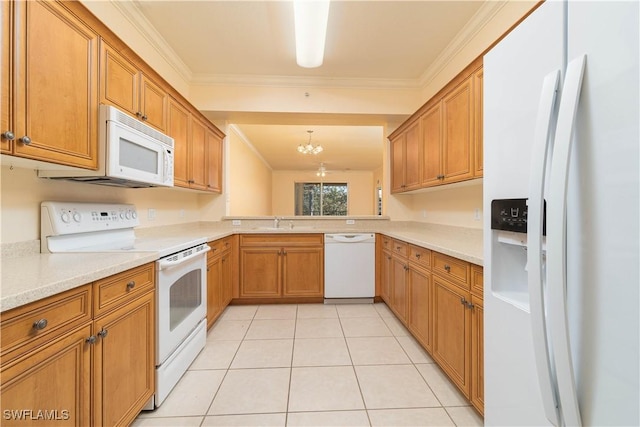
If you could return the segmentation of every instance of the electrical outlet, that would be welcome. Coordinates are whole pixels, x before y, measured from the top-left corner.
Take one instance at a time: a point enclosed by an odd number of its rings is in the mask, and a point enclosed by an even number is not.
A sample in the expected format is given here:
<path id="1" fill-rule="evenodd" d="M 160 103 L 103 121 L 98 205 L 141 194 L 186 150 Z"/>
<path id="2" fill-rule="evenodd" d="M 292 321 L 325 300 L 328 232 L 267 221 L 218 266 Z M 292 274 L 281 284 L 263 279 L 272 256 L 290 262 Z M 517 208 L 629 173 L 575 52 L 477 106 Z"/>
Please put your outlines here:
<path id="1" fill-rule="evenodd" d="M 148 211 L 148 220 L 155 220 L 156 216 L 156 210 L 151 208 L 149 208 Z"/>
<path id="2" fill-rule="evenodd" d="M 240 226 L 241 224 L 241 220 L 237 219 L 236 220 L 232 220 L 232 225 L 235 226 Z"/>
<path id="3" fill-rule="evenodd" d="M 475 209 L 474 210 L 474 220 L 479 221 L 481 218 L 480 210 L 481 209 L 477 208 Z"/>
<path id="4" fill-rule="evenodd" d="M 355 224 L 355 220 L 351 219 L 347 219 L 346 222 L 347 225 L 353 225 Z"/>
<path id="5" fill-rule="evenodd" d="M 179 213 L 179 217 L 182 218 L 186 217 L 185 216 L 185 211 L 184 209 L 180 209 Z"/>
<path id="6" fill-rule="evenodd" d="M 427 212 L 426 210 L 422 210 L 422 216 L 423 218 L 427 218 Z"/>

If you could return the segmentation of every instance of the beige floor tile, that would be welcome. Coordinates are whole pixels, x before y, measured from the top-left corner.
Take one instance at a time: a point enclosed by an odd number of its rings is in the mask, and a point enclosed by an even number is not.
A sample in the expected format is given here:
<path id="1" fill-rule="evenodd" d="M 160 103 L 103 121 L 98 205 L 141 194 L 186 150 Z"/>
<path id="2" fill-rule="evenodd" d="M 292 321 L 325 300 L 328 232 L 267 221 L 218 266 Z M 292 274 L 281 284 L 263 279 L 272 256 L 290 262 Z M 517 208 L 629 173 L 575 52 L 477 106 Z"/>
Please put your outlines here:
<path id="1" fill-rule="evenodd" d="M 434 363 L 433 359 L 429 355 L 419 343 L 411 336 L 405 337 L 397 337 L 398 341 L 413 363 Z"/>
<path id="2" fill-rule="evenodd" d="M 412 426 L 410 427 L 418 426 L 425 427 L 454 426 L 454 424 L 444 408 L 422 408 L 418 409 L 400 409 L 378 410 L 369 410 L 368 413 L 371 421 L 371 425 L 375 427 L 390 426 Z"/>
<path id="3" fill-rule="evenodd" d="M 290 368 L 280 368 L 278 369 L 251 369 L 229 370 L 211 406 L 208 415 L 229 415 L 246 414 L 277 413 L 286 412 L 290 372 Z"/>
<path id="4" fill-rule="evenodd" d="M 258 305 L 236 305 L 232 306 L 228 306 L 220 318 L 220 320 L 251 320 L 253 319 L 258 308 Z"/>
<path id="5" fill-rule="evenodd" d="M 294 338 L 295 319 L 268 319 L 266 320 L 253 320 L 246 335 L 245 339 L 249 340 L 254 339 L 283 339 Z"/>
<path id="6" fill-rule="evenodd" d="M 437 399 L 413 365 L 389 365 L 387 366 L 356 366 L 355 369 L 367 409 L 387 409 L 437 407 L 441 406 Z"/>
<path id="7" fill-rule="evenodd" d="M 205 346 L 205 347 L 197 357 L 189 368 L 189 370 L 220 369 L 228 369 L 240 345 L 241 341 L 227 341 L 221 340 L 219 341 L 208 341 Z"/>
<path id="8" fill-rule="evenodd" d="M 277 414 L 261 414 L 239 415 L 231 415 L 209 416 L 205 417 L 202 427 L 250 427 L 257 426 L 274 427 L 285 426 L 286 420 L 286 413 L 279 413 Z"/>
<path id="9" fill-rule="evenodd" d="M 176 417 L 154 418 L 138 418 L 132 423 L 131 427 L 174 427 L 178 426 L 185 427 L 198 427 L 202 424 L 203 416 L 197 417 Z"/>
<path id="10" fill-rule="evenodd" d="M 476 411 L 470 406 L 466 406 L 464 407 L 449 407 L 445 408 L 454 422 L 458 426 L 465 426 L 480 427 L 484 425 L 484 421 Z"/>
<path id="11" fill-rule="evenodd" d="M 336 307 L 340 318 L 349 318 L 372 317 L 381 317 L 375 309 L 374 310 L 373 304 L 337 304 Z"/>
<path id="12" fill-rule="evenodd" d="M 347 339 L 347 343 L 352 360 L 354 365 L 369 365 L 392 364 L 408 364 L 412 363 L 394 337 L 353 337 Z"/>
<path id="13" fill-rule="evenodd" d="M 463 406 L 470 405 L 468 401 L 450 381 L 442 371 L 436 364 L 418 364 L 416 367 L 443 406 Z"/>
<path id="14" fill-rule="evenodd" d="M 322 427 L 326 426 L 337 427 L 368 427 L 370 426 L 366 411 L 338 411 L 316 412 L 307 412 L 289 413 L 287 419 L 287 426 L 306 427 Z"/>
<path id="15" fill-rule="evenodd" d="M 337 317 L 334 319 L 298 319 L 296 325 L 295 338 L 319 338 L 342 337 L 344 336 L 339 319 Z"/>
<path id="16" fill-rule="evenodd" d="M 365 409 L 352 366 L 343 367 L 309 367 L 292 369 L 289 402 L 288 409 L 293 412 L 306 411 L 317 411 Z"/>
<path id="17" fill-rule="evenodd" d="M 173 417 L 205 415 L 225 375 L 225 370 L 206 370 L 202 371 L 187 371 L 160 407 L 151 412 L 145 412 L 150 417 Z"/>
<path id="18" fill-rule="evenodd" d="M 255 315 L 254 319 L 295 319 L 297 311 L 297 304 L 274 304 L 272 305 L 260 305 Z"/>
<path id="19" fill-rule="evenodd" d="M 266 368 L 289 367 L 291 366 L 293 344 L 293 339 L 279 340 L 247 340 L 243 341 L 235 356 L 231 365 L 231 369 L 248 368 Z"/>
<path id="20" fill-rule="evenodd" d="M 298 304 L 297 319 L 306 318 L 338 318 L 337 311 L 334 304 Z"/>
<path id="21" fill-rule="evenodd" d="M 394 336 L 398 337 L 405 336 L 409 336 L 410 332 L 406 328 L 396 317 L 384 317 L 383 320 L 389 329 L 390 329 Z"/>
<path id="22" fill-rule="evenodd" d="M 222 340 L 242 340 L 244 337 L 251 322 L 251 320 L 218 320 L 207 334 L 207 341 Z"/>
<path id="23" fill-rule="evenodd" d="M 293 366 L 328 366 L 351 365 L 351 361 L 345 340 L 344 338 L 319 338 L 317 339 L 295 339 L 294 343 Z"/>
<path id="24" fill-rule="evenodd" d="M 375 302 L 374 307 L 381 317 L 385 318 L 390 317 L 395 317 L 394 313 L 393 313 L 387 305 L 383 302 L 381 303 L 376 303 Z"/>
<path id="25" fill-rule="evenodd" d="M 393 336 L 393 335 L 380 316 L 375 317 L 349 318 L 341 318 L 341 322 L 345 337 L 357 337 L 380 336 Z"/>

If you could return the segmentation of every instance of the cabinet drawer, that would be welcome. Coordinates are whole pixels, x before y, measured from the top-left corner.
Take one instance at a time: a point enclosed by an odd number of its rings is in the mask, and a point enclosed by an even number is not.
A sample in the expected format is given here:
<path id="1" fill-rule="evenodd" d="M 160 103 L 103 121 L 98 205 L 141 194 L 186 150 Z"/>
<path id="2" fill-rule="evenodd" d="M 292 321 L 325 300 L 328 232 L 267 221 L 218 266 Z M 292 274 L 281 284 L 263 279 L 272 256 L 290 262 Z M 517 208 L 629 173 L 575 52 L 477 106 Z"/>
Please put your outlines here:
<path id="1" fill-rule="evenodd" d="M 319 234 L 289 234 L 285 235 L 265 234 L 240 235 L 240 246 L 298 246 L 321 245 L 323 244 L 323 234 L 317 233 Z"/>
<path id="2" fill-rule="evenodd" d="M 392 247 L 392 252 L 402 257 L 407 257 L 409 253 L 409 246 L 407 243 L 397 240 L 393 240 Z"/>
<path id="3" fill-rule="evenodd" d="M 218 256 L 231 250 L 232 246 L 232 236 L 228 237 L 209 242 L 208 243 L 212 250 L 208 252 L 207 255 L 208 260 L 212 259 L 214 256 Z"/>
<path id="4" fill-rule="evenodd" d="M 94 316 L 98 316 L 109 310 L 117 308 L 154 288 L 155 284 L 155 274 L 154 262 L 126 271 L 95 282 L 94 297 Z"/>
<path id="5" fill-rule="evenodd" d="M 432 271 L 447 279 L 455 281 L 455 283 L 466 289 L 470 289 L 470 264 L 464 261 L 445 255 L 433 251 L 432 262 Z"/>
<path id="6" fill-rule="evenodd" d="M 388 251 L 392 251 L 393 245 L 393 239 L 389 238 L 391 237 L 385 236 L 383 234 L 382 239 L 382 247 L 383 249 Z"/>
<path id="7" fill-rule="evenodd" d="M 59 336 L 75 327 L 91 320 L 91 285 L 85 285 L 15 309 L 2 314 L 0 330 L 1 338 L 1 353 L 3 363 L 16 356 L 23 354 L 33 348 Z"/>
<path id="8" fill-rule="evenodd" d="M 479 297 L 483 297 L 483 267 L 475 265 L 471 265 L 471 291 Z"/>
<path id="9" fill-rule="evenodd" d="M 431 265 L 431 251 L 427 249 L 412 245 L 409 245 L 409 260 L 429 269 Z"/>

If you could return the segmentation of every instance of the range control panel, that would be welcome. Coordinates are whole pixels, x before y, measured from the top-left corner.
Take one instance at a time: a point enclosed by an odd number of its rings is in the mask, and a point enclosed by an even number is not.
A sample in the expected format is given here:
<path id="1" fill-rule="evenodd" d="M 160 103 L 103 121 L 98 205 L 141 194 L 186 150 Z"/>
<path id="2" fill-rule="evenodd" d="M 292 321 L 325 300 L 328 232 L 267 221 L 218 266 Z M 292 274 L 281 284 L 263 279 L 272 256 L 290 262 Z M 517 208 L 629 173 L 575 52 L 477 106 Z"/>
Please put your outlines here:
<path id="1" fill-rule="evenodd" d="M 61 202 L 41 202 L 41 233 L 47 236 L 54 236 L 119 229 L 132 228 L 140 224 L 135 206 L 128 204 L 108 204 Z"/>
<path id="2" fill-rule="evenodd" d="M 528 212 L 527 199 L 524 198 L 520 199 L 500 199 L 492 200 L 491 205 L 491 229 L 525 233 L 527 232 L 527 219 Z M 546 235 L 546 201 L 545 203 L 545 214 L 543 217 L 543 235 Z"/>

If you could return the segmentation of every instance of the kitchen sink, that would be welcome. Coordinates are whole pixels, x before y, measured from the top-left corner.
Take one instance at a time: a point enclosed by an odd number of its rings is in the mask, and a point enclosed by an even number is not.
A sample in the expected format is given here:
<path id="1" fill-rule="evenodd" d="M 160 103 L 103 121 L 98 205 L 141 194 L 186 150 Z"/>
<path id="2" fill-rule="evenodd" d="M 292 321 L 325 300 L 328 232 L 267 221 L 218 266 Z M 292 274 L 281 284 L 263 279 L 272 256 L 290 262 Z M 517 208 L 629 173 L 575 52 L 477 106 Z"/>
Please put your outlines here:
<path id="1" fill-rule="evenodd" d="M 316 228 L 313 226 L 296 226 L 290 227 L 287 225 L 282 226 L 277 228 L 275 227 L 252 227 L 251 230 L 275 231 L 283 231 L 281 232 L 291 231 L 295 232 L 296 231 L 306 231 L 313 230 Z"/>

